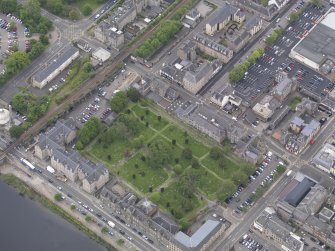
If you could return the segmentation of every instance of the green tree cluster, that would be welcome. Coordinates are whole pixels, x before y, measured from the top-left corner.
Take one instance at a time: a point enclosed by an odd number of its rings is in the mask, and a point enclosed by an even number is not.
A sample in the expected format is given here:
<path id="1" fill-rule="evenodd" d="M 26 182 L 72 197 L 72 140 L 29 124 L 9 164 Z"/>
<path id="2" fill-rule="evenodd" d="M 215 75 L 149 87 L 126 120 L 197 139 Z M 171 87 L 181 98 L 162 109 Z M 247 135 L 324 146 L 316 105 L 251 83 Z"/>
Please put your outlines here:
<path id="1" fill-rule="evenodd" d="M 281 36 L 284 31 L 282 28 L 277 28 L 279 29 L 275 29 L 266 39 L 265 42 L 267 45 L 271 45 L 274 44 L 277 39 Z"/>
<path id="2" fill-rule="evenodd" d="M 146 40 L 140 47 L 135 50 L 135 55 L 141 57 L 141 58 L 145 58 L 151 55 L 156 51 L 162 46 L 168 43 L 175 35 L 180 29 L 182 25 L 181 26 L 181 21 L 173 20 L 167 20 L 169 21 L 164 22 L 152 36 L 152 37 Z"/>
<path id="3" fill-rule="evenodd" d="M 126 94 L 130 101 L 134 102 L 138 102 L 140 100 L 141 96 L 141 95 L 138 90 L 132 87 L 128 89 Z"/>
<path id="4" fill-rule="evenodd" d="M 229 73 L 229 80 L 234 83 L 235 83 L 241 80 L 245 75 L 250 66 L 251 65 L 255 63 L 257 59 L 261 57 L 264 53 L 264 49 L 260 48 L 259 48 L 254 51 L 253 52 L 244 63 L 238 65 L 232 69 Z"/>
<path id="5" fill-rule="evenodd" d="M 78 140 L 76 144 L 76 148 L 79 150 L 81 150 L 86 146 L 94 139 L 98 136 L 102 129 L 102 125 L 99 119 L 95 117 L 92 117 L 87 121 L 79 131 L 78 134 Z"/>
<path id="6" fill-rule="evenodd" d="M 78 20 L 82 13 L 85 17 L 91 15 L 93 11 L 92 7 L 89 2 L 90 1 L 80 0 L 38 0 L 41 4 L 41 6 L 49 11 L 54 14 L 61 17 L 69 18 L 73 20 Z M 97 0 L 96 3 L 97 1 L 100 5 L 101 4 L 107 1 L 105 0 Z M 80 9 L 81 13 L 79 11 L 74 5 L 77 5 L 75 4 L 79 4 Z"/>
<path id="7" fill-rule="evenodd" d="M 299 19 L 299 13 L 295 12 L 292 12 L 289 16 L 289 23 L 293 23 Z"/>
<path id="8" fill-rule="evenodd" d="M 29 93 L 17 93 L 12 99 L 11 104 L 14 110 L 18 112 L 27 116 L 29 122 L 34 122 L 42 116 L 44 115 L 47 110 L 49 106 L 49 97 L 46 96 L 42 97 L 38 97 L 33 95 Z"/>
<path id="9" fill-rule="evenodd" d="M 114 112 L 119 113 L 121 112 L 127 107 L 128 103 L 128 99 L 126 95 L 127 94 L 122 91 L 116 93 L 112 99 L 111 102 L 111 108 Z"/>

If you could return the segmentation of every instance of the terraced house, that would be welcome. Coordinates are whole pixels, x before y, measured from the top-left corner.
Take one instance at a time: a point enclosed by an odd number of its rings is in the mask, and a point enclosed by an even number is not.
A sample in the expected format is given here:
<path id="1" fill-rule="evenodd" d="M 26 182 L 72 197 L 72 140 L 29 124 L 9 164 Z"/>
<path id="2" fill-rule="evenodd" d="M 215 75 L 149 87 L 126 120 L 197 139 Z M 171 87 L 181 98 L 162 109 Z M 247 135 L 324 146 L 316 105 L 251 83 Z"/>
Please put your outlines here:
<path id="1" fill-rule="evenodd" d="M 89 193 L 93 193 L 106 184 L 109 179 L 109 173 L 106 167 L 101 164 L 95 164 L 81 156 L 76 150 L 68 149 L 69 144 L 73 143 L 76 136 L 75 120 L 71 118 L 63 122 L 58 120 L 54 127 L 46 133 L 39 135 L 39 142 L 35 146 L 35 155 L 39 158 L 45 160 L 50 159 L 51 166 L 66 176 L 70 181 L 78 183 L 82 186 L 83 190 Z"/>

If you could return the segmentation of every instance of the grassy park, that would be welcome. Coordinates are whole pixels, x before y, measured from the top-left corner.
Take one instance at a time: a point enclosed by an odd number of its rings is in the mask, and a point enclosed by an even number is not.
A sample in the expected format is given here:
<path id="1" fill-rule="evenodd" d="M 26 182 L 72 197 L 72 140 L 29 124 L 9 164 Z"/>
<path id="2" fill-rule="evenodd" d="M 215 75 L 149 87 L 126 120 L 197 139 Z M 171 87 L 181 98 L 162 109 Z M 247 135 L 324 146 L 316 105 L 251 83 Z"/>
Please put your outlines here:
<path id="1" fill-rule="evenodd" d="M 91 158 L 105 163 L 109 167 L 110 172 L 121 177 L 139 194 L 149 197 L 177 219 L 190 220 L 200 208 L 204 206 L 205 197 L 211 200 L 222 200 L 225 196 L 219 196 L 223 187 L 227 187 L 225 193 L 228 195 L 234 192 L 237 184 L 236 177 L 253 169 L 241 160 L 231 156 L 221 147 L 211 147 L 200 142 L 199 135 L 195 138 L 191 130 L 186 130 L 168 117 L 158 114 L 147 104 L 143 102 L 129 103 L 123 113 L 120 114 L 116 122 L 93 142 L 85 151 Z M 228 187 L 223 185 L 229 181 Z M 109 137 L 113 138 L 108 142 Z"/>

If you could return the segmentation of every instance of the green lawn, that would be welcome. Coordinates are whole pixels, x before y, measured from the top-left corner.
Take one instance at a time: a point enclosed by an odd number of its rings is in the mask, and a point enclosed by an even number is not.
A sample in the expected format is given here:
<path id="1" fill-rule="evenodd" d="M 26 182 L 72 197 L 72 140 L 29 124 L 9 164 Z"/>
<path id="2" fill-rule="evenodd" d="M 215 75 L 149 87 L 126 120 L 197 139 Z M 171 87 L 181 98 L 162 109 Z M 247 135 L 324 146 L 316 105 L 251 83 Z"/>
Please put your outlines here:
<path id="1" fill-rule="evenodd" d="M 162 207 L 169 211 L 172 215 L 178 219 L 184 218 L 185 217 L 202 206 L 202 204 L 200 200 L 194 195 L 189 199 L 190 198 L 184 198 L 179 192 L 177 188 L 177 182 L 172 182 L 169 186 L 165 188 L 164 192 L 159 192 L 159 196 L 158 200 L 156 200 L 156 196 L 152 196 L 151 199 Z M 192 206 L 192 210 L 187 212 L 183 210 L 183 209 L 180 202 L 184 200 L 188 200 Z"/>
<path id="2" fill-rule="evenodd" d="M 129 183 L 133 185 L 140 191 L 144 193 L 149 193 L 149 187 L 152 187 L 154 189 L 160 185 L 167 180 L 168 176 L 167 172 L 162 168 L 154 168 L 148 167 L 146 163 L 140 159 L 142 155 L 141 153 L 138 153 L 127 162 L 120 170 L 120 176 L 126 180 Z M 133 175 L 137 175 L 134 179 Z M 137 163 L 137 169 L 135 166 Z"/>
<path id="3" fill-rule="evenodd" d="M 219 161 L 213 160 L 209 155 L 200 161 L 206 167 L 214 172 L 220 177 L 224 179 L 229 179 L 235 171 L 239 170 L 240 169 L 240 165 L 237 164 L 239 163 L 234 162 L 226 157 L 223 157 L 226 163 L 226 167 L 223 169 L 219 167 L 218 162 Z"/>
<path id="4" fill-rule="evenodd" d="M 198 170 L 197 168 L 195 172 L 198 176 L 197 185 L 201 191 L 207 195 L 210 199 L 215 199 L 215 193 L 220 189 L 220 185 L 222 181 L 204 168 L 200 166 Z"/>
<path id="5" fill-rule="evenodd" d="M 104 145 L 103 143 L 99 143 L 97 140 L 89 150 L 89 151 L 95 158 L 100 159 L 111 164 L 115 164 L 124 158 L 124 154 L 126 149 L 133 151 L 132 143 L 132 139 L 127 139 L 123 140 L 119 140 L 112 143 L 108 145 Z M 145 142 L 155 135 L 154 131 L 148 127 L 147 127 L 142 123 L 139 122 L 140 132 L 139 134 L 134 136 L 134 138 L 139 137 L 137 136 L 143 135 L 145 140 Z M 109 160 L 107 155 L 111 155 L 111 159 Z"/>
<path id="6" fill-rule="evenodd" d="M 129 140 L 120 140 L 118 141 L 113 143 L 105 146 L 101 143 L 96 142 L 89 151 L 96 158 L 102 160 L 111 164 L 115 164 L 124 158 L 124 153 L 127 148 L 130 149 L 131 143 Z M 111 159 L 109 160 L 107 155 L 111 155 Z"/>
<path id="7" fill-rule="evenodd" d="M 88 150 L 92 156 L 112 165 L 116 164 L 113 171 L 119 175 L 131 186 L 136 190 L 143 193 L 152 198 L 160 207 L 164 208 L 168 211 L 177 219 L 190 219 L 196 215 L 198 209 L 204 205 L 204 201 L 199 198 L 194 194 L 189 198 L 184 198 L 176 186 L 178 185 L 179 178 L 186 174 L 187 170 L 191 169 L 191 161 L 182 157 L 183 148 L 191 148 L 193 156 L 199 158 L 204 157 L 201 161 L 202 166 L 192 170 L 197 177 L 192 191 L 196 192 L 200 192 L 205 195 L 211 200 L 215 200 L 217 191 L 221 188 L 222 183 L 222 179 L 229 180 L 234 172 L 240 170 L 245 163 L 237 158 L 232 159 L 224 156 L 223 158 L 226 164 L 223 169 L 219 167 L 218 162 L 210 158 L 209 153 L 211 148 L 204 145 L 187 133 L 176 124 L 167 120 L 167 118 L 158 119 L 157 113 L 149 108 L 137 104 L 131 103 L 128 108 L 133 112 L 129 115 L 137 117 L 136 123 L 139 123 L 140 129 L 138 134 L 128 139 L 115 141 L 109 145 L 105 146 L 101 143 L 95 142 L 92 147 Z M 152 168 L 147 164 L 148 160 L 142 161 L 141 157 L 147 155 L 147 144 L 157 140 L 161 140 L 166 142 L 171 145 L 172 151 L 168 164 L 156 168 Z M 140 135 L 144 135 L 145 146 L 136 152 L 132 145 L 132 140 Z M 173 175 L 172 167 L 178 164 L 182 166 L 183 172 L 179 177 Z M 133 155 L 129 160 L 125 159 L 124 153 L 127 148 Z M 166 187 L 163 193 L 159 189 L 164 182 Z M 172 144 L 172 139 L 176 139 L 176 145 Z M 153 193 L 148 192 L 151 186 Z M 147 121 L 150 126 L 144 125 Z M 110 160 L 107 155 L 111 156 Z"/>
<path id="8" fill-rule="evenodd" d="M 138 105 L 136 105 L 131 108 L 140 119 L 142 115 L 143 116 L 143 120 L 144 122 L 148 122 L 150 126 L 159 131 L 163 129 L 168 123 L 165 119 L 162 118 L 159 120 L 157 115 L 147 108 L 142 107 Z"/>
<path id="9" fill-rule="evenodd" d="M 198 157 L 199 158 L 209 152 L 209 148 L 196 140 L 185 132 L 181 130 L 181 129 L 174 125 L 171 125 L 163 131 L 163 134 L 172 140 L 173 139 L 175 139 L 177 143 L 185 148 L 187 147 L 191 149 L 194 156 Z M 184 140 L 188 140 L 188 144 L 186 141 Z"/>

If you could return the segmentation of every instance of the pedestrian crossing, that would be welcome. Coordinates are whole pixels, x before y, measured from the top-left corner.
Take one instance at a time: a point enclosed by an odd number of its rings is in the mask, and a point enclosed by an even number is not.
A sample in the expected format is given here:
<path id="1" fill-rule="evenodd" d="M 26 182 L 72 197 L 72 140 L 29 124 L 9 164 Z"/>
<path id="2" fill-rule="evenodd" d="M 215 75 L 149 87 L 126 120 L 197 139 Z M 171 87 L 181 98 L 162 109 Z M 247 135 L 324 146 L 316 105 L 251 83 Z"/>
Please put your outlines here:
<path id="1" fill-rule="evenodd" d="M 81 30 L 77 24 L 71 24 L 68 28 L 63 31 L 63 36 L 67 39 L 71 41 L 81 38 L 83 36 L 84 32 L 82 29 Z"/>

